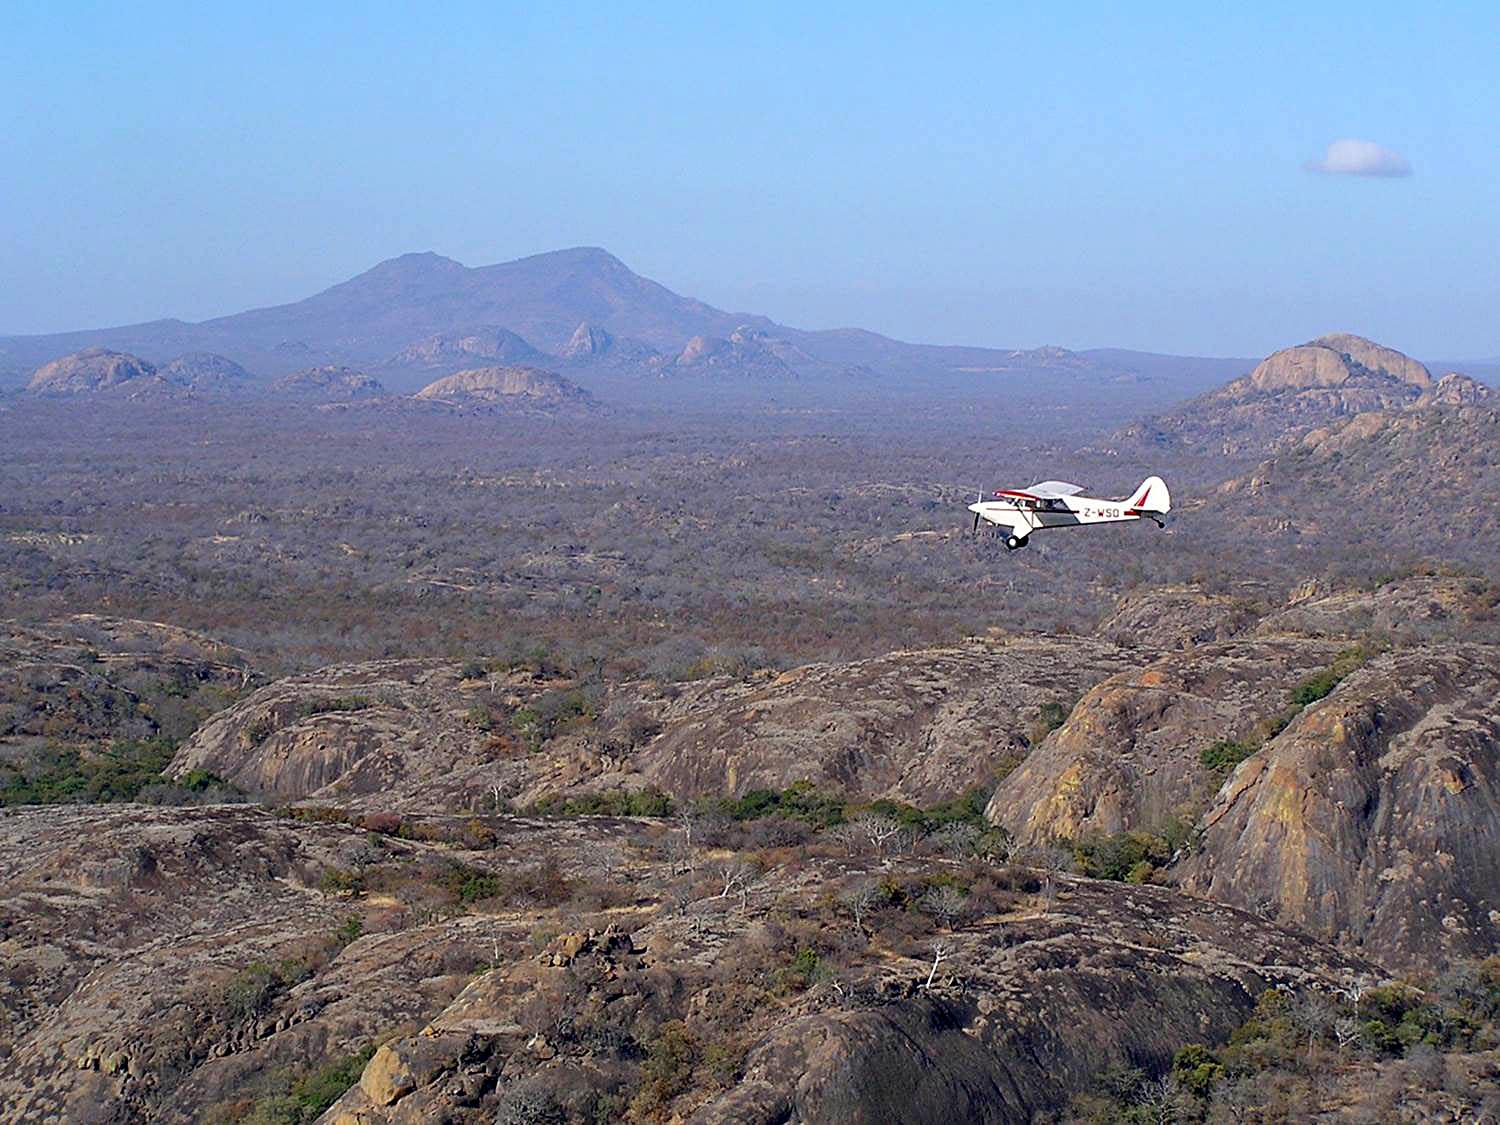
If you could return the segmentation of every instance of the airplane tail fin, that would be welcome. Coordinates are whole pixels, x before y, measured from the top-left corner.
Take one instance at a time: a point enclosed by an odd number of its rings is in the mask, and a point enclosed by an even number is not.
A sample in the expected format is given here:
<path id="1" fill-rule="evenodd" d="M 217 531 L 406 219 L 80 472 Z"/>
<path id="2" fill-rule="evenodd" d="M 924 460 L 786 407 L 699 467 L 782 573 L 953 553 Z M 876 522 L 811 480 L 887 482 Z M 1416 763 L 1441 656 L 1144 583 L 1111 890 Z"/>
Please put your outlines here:
<path id="1" fill-rule="evenodd" d="M 1171 506 L 1170 495 L 1167 485 L 1160 477 L 1150 476 L 1135 491 L 1129 502 L 1130 511 L 1137 514 L 1144 513 L 1164 515 L 1170 511 Z"/>

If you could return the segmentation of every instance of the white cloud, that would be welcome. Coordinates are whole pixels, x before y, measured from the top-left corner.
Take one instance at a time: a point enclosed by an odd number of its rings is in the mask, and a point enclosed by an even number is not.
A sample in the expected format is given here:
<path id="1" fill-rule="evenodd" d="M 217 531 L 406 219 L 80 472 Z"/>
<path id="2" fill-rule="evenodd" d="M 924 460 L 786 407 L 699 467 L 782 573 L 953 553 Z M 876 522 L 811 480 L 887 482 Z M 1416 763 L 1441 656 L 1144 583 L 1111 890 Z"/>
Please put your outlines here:
<path id="1" fill-rule="evenodd" d="M 1406 159 L 1397 152 L 1370 141 L 1355 139 L 1339 139 L 1332 142 L 1321 159 L 1309 161 L 1304 166 L 1306 170 L 1319 173 L 1385 177 L 1403 177 L 1411 174 L 1411 168 Z"/>

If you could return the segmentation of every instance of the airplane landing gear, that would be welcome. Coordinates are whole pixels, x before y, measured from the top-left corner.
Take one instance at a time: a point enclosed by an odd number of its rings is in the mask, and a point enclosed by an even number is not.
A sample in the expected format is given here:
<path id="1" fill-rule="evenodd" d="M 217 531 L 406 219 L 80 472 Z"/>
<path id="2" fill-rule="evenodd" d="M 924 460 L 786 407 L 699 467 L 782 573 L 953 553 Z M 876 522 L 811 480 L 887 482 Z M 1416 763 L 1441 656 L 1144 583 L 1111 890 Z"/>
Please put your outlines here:
<path id="1" fill-rule="evenodd" d="M 1023 538 L 1011 535 L 1006 538 L 1005 543 L 1008 550 L 1013 551 L 1026 547 L 1029 542 L 1029 537 Z"/>

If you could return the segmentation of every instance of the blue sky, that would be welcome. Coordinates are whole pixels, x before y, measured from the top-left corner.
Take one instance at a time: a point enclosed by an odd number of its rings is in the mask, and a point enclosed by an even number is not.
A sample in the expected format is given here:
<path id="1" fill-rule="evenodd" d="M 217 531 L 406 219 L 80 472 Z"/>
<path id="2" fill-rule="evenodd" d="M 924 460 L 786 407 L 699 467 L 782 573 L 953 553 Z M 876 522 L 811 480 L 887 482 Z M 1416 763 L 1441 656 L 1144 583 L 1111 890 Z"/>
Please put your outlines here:
<path id="1" fill-rule="evenodd" d="M 707 301 L 808 327 L 859 325 L 908 339 L 1002 345 L 1119 346 L 1249 356 L 1332 329 L 1357 331 L 1428 358 L 1500 355 L 1500 4 L 950 4 L 925 13 L 912 4 L 600 5 L 75 4 L 6 0 L 0 18 L 0 332 L 48 331 L 169 316 L 197 319 L 304 296 L 403 251 L 433 249 L 473 266 L 567 245 L 604 245 L 638 271 Z M 1329 175 L 1305 169 L 1339 138 L 1374 142 L 1410 165 L 1408 176 Z"/>

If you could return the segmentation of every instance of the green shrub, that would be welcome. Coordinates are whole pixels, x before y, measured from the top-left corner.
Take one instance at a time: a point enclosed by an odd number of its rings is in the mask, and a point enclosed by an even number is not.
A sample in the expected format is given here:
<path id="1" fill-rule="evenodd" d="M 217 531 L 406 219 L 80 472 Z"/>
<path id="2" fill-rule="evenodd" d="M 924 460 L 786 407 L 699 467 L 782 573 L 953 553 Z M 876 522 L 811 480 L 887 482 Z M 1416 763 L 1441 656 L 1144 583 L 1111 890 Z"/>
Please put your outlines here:
<path id="1" fill-rule="evenodd" d="M 1149 833 L 1136 831 L 1111 835 L 1097 834 L 1086 837 L 1074 845 L 1073 853 L 1080 870 L 1090 877 L 1125 881 L 1144 863 L 1152 867 L 1163 865 L 1171 859 L 1172 851 L 1164 837 Z"/>
<path id="2" fill-rule="evenodd" d="M 163 782 L 162 770 L 172 761 L 176 744 L 166 739 L 116 741 L 107 750 L 87 753 L 71 747 L 51 747 L 17 764 L 0 764 L 0 806 L 75 803 L 108 803 L 134 801 L 145 787 Z"/>
<path id="3" fill-rule="evenodd" d="M 1179 1049 L 1173 1057 L 1172 1072 L 1179 1085 L 1200 1099 L 1207 1098 L 1224 1072 L 1224 1068 L 1214 1053 L 1201 1044 L 1188 1044 Z"/>
<path id="4" fill-rule="evenodd" d="M 582 794 L 566 799 L 555 796 L 544 798 L 530 810 L 537 815 L 560 816 L 668 817 L 674 814 L 674 803 L 669 796 L 654 787 L 639 791 L 613 791 L 591 794 Z"/>
<path id="5" fill-rule="evenodd" d="M 1201 751 L 1199 757 L 1201 765 L 1215 773 L 1229 773 L 1240 763 L 1258 751 L 1260 747 L 1249 741 L 1218 740 Z"/>
<path id="6" fill-rule="evenodd" d="M 1366 656 L 1362 648 L 1356 647 L 1341 651 L 1329 668 L 1302 680 L 1292 692 L 1291 701 L 1295 707 L 1305 707 L 1328 696 L 1344 678 L 1364 663 Z"/>
<path id="7" fill-rule="evenodd" d="M 355 695 L 351 696 L 317 699 L 304 701 L 299 708 L 299 716 L 310 717 L 322 714 L 359 711 L 367 709 L 375 705 L 375 701 L 366 696 Z"/>
<path id="8" fill-rule="evenodd" d="M 842 799 L 818 792 L 809 781 L 799 781 L 780 791 L 765 789 L 752 790 L 739 798 L 723 798 L 710 804 L 710 811 L 737 821 L 747 821 L 770 817 L 781 817 L 802 820 L 821 828 L 840 823 L 846 818 L 846 804 Z"/>

